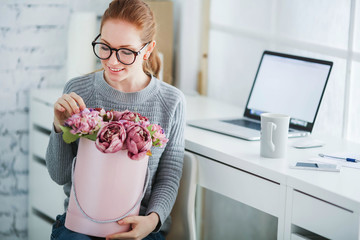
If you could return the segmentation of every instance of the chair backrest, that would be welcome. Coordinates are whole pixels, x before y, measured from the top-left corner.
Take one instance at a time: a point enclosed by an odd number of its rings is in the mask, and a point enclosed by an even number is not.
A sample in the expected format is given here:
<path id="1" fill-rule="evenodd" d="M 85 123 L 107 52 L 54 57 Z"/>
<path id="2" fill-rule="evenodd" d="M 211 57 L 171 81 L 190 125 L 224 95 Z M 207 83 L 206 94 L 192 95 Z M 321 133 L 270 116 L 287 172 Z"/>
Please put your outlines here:
<path id="1" fill-rule="evenodd" d="M 177 198 L 171 213 L 172 221 L 172 225 L 169 233 L 166 238 L 168 240 L 196 240 L 195 213 L 195 199 L 196 195 L 197 173 L 197 161 L 195 156 L 191 153 L 185 152 L 183 168 L 182 177 L 180 183 L 178 194 Z"/>

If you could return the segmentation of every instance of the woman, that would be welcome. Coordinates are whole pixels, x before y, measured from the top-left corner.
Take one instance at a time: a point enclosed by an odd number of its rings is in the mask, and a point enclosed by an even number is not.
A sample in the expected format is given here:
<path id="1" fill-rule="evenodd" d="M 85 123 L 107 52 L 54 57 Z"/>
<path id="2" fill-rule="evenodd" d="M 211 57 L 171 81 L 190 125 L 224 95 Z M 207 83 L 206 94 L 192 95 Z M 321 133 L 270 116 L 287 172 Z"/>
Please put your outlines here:
<path id="1" fill-rule="evenodd" d="M 160 61 L 156 50 L 155 35 L 156 27 L 153 14 L 147 5 L 140 0 L 113 0 L 104 14 L 101 22 L 100 33 L 93 42 L 94 53 L 101 61 L 103 70 L 95 73 L 73 79 L 66 84 L 63 94 L 54 105 L 54 128 L 51 134 L 46 157 L 47 165 L 51 178 L 60 185 L 64 185 L 64 193 L 69 197 L 71 184 L 71 163 L 77 151 L 77 144 L 67 144 L 63 141 L 60 127 L 68 117 L 86 108 L 99 108 L 122 111 L 127 109 L 148 117 L 150 121 L 161 125 L 165 131 L 169 141 L 164 148 L 152 149 L 152 155 L 149 159 L 150 177 L 150 183 L 141 204 L 140 216 L 127 217 L 117 223 L 122 224 L 132 224 L 129 232 L 114 234 L 107 239 L 163 239 L 170 227 L 169 215 L 175 201 L 182 170 L 182 162 L 184 151 L 184 145 L 185 105 L 184 96 L 179 90 L 157 79 L 160 68 Z M 53 228 L 52 239 L 94 239 L 88 236 L 70 231 L 64 227 L 65 214 L 58 216 Z M 69 198 L 65 201 L 65 210 L 67 207 Z"/>

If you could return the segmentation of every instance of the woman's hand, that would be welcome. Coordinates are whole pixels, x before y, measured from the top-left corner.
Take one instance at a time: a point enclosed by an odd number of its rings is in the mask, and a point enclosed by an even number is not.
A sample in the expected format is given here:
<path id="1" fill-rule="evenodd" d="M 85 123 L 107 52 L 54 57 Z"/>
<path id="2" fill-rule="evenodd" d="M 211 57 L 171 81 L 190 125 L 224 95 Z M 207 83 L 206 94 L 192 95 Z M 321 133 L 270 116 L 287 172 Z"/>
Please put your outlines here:
<path id="1" fill-rule="evenodd" d="M 140 240 L 144 238 L 150 234 L 156 227 L 159 221 L 159 217 L 157 213 L 152 212 L 152 213 L 147 216 L 133 216 L 127 217 L 117 222 L 121 225 L 125 224 L 129 224 L 131 225 L 131 229 L 129 232 L 117 233 L 106 237 L 106 240 L 113 239 L 127 239 Z"/>
<path id="2" fill-rule="evenodd" d="M 56 132 L 60 132 L 61 130 L 59 126 L 64 124 L 65 120 L 75 113 L 79 113 L 81 111 L 86 108 L 86 106 L 83 100 L 80 96 L 73 92 L 72 92 L 68 94 L 63 94 L 56 102 L 54 105 L 54 124 L 55 130 Z"/>

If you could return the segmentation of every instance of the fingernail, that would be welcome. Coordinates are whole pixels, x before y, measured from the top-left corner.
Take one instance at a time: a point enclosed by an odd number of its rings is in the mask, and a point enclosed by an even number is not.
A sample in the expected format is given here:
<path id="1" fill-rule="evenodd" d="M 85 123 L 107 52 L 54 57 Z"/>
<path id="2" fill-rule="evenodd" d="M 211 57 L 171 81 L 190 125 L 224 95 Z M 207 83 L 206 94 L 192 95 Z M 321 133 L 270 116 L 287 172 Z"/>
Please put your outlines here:
<path id="1" fill-rule="evenodd" d="M 119 220 L 118 223 L 119 224 L 123 224 L 125 222 L 123 220 Z"/>

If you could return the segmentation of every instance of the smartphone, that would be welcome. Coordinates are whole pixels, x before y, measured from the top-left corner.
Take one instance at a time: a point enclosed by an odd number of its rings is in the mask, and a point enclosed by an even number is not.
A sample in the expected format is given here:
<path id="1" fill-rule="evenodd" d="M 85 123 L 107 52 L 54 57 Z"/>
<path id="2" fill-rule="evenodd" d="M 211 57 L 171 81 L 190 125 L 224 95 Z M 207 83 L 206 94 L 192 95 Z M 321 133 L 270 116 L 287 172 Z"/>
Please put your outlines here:
<path id="1" fill-rule="evenodd" d="M 298 169 L 313 170 L 324 171 L 328 171 L 339 172 L 340 170 L 340 166 L 336 164 L 321 163 L 311 162 L 296 162 L 289 166 L 292 168 Z"/>

